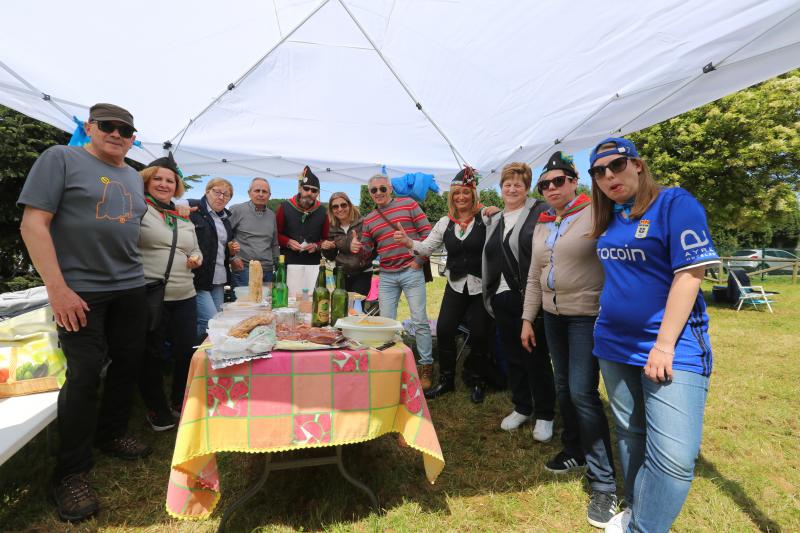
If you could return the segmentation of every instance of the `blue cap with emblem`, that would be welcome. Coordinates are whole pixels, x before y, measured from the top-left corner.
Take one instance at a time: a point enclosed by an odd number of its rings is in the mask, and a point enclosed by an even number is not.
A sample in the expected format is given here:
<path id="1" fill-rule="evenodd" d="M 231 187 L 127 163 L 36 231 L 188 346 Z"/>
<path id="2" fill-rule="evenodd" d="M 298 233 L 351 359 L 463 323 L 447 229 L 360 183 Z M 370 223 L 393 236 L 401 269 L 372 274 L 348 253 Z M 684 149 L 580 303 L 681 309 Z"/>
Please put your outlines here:
<path id="1" fill-rule="evenodd" d="M 597 144 L 590 154 L 590 167 L 594 166 L 597 159 L 611 155 L 615 155 L 617 154 L 635 158 L 640 158 L 633 142 L 624 138 L 610 137 Z M 603 151 L 598 153 L 599 147 L 610 144 L 614 144 L 614 148 L 607 148 Z"/>

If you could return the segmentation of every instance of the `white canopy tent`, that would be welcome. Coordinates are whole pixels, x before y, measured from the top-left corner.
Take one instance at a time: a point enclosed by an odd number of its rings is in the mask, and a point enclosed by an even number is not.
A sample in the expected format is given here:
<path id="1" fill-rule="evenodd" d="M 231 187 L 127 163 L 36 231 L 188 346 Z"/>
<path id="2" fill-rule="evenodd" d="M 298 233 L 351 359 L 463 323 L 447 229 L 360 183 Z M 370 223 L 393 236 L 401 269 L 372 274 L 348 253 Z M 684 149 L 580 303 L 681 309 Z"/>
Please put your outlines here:
<path id="1" fill-rule="evenodd" d="M 88 0 L 81 2 L 44 1 L 3 3 L 0 39 L 0 103 L 70 132 L 75 128 L 71 116 L 86 119 L 90 105 L 103 100 L 127 107 L 134 115 L 142 148 L 133 148 L 128 156 L 145 163 L 171 147 L 185 173 L 293 178 L 306 163 L 325 181 L 364 182 L 385 165 L 390 176 L 416 171 L 432 173 L 444 185 L 464 162 L 478 168 L 485 177 L 483 187 L 497 182 L 501 166 L 511 160 L 540 165 L 555 149 L 574 151 L 591 145 L 606 136 L 636 131 L 745 87 L 800 66 L 800 2 L 793 0 L 693 0 L 644 2 L 423 0 L 240 0 L 223 4 L 213 0 L 159 2 L 148 0 L 125 4 Z"/>

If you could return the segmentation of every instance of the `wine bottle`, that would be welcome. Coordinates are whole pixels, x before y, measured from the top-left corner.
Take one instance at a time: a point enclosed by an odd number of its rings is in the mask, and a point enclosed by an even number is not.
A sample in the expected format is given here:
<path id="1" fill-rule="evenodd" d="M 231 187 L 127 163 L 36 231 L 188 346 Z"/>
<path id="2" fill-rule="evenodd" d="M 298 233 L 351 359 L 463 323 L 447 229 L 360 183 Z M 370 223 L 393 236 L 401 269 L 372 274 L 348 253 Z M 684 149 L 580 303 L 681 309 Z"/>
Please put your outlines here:
<path id="1" fill-rule="evenodd" d="M 272 307 L 275 308 L 288 307 L 288 287 L 286 283 L 286 272 L 285 257 L 284 255 L 280 255 L 273 282 L 272 293 Z"/>
<path id="2" fill-rule="evenodd" d="M 341 266 L 335 267 L 336 285 L 331 297 L 331 325 L 335 326 L 338 319 L 346 317 L 348 312 L 348 294 L 345 288 L 345 277 L 344 270 Z"/>
<path id="3" fill-rule="evenodd" d="M 330 293 L 326 286 L 326 274 L 325 259 L 320 260 L 320 267 L 317 281 L 312 298 L 312 326 L 316 327 L 320 327 L 328 325 L 330 317 Z"/>

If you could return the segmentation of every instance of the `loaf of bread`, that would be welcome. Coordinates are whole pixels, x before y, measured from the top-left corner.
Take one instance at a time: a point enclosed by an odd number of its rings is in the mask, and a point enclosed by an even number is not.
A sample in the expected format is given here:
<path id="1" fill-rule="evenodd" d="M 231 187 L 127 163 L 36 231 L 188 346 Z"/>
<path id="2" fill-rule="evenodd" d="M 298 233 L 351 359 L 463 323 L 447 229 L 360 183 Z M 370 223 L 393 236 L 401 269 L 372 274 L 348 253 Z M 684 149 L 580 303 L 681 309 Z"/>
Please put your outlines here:
<path id="1" fill-rule="evenodd" d="M 249 294 L 251 302 L 260 303 L 263 299 L 263 270 L 260 261 L 254 260 L 249 261 Z"/>
<path id="2" fill-rule="evenodd" d="M 270 312 L 266 312 L 248 318 L 239 322 L 229 330 L 228 335 L 232 337 L 243 338 L 247 338 L 250 332 L 255 328 L 259 326 L 271 324 L 274 320 L 274 315 Z"/>

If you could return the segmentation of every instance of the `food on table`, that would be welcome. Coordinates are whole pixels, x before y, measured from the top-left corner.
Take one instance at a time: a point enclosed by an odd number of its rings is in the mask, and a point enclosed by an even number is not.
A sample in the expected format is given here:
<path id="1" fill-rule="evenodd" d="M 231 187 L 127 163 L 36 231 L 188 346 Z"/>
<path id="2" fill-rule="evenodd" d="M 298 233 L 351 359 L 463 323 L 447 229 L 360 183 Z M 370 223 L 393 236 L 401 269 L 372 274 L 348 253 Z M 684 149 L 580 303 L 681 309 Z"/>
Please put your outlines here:
<path id="1" fill-rule="evenodd" d="M 266 312 L 248 318 L 241 321 L 231 328 L 228 333 L 229 336 L 240 338 L 247 338 L 251 331 L 258 326 L 267 325 L 271 324 L 274 320 L 274 315 L 270 312 Z"/>
<path id="2" fill-rule="evenodd" d="M 261 302 L 263 299 L 263 270 L 260 261 L 254 260 L 249 261 L 249 297 L 252 302 Z"/>
<path id="3" fill-rule="evenodd" d="M 278 325 L 276 332 L 278 341 L 305 341 L 323 345 L 334 345 L 342 341 L 343 337 L 340 332 L 331 328 L 323 327 L 314 327 L 304 324 L 300 324 L 293 327 L 289 327 L 285 325 Z"/>

